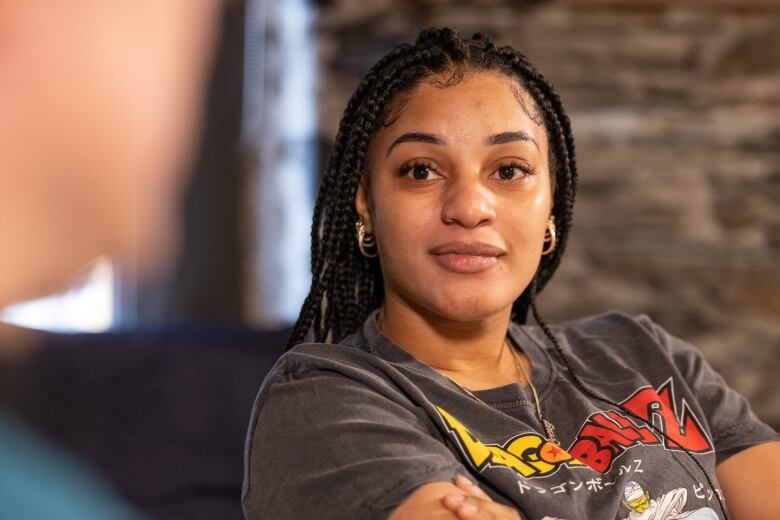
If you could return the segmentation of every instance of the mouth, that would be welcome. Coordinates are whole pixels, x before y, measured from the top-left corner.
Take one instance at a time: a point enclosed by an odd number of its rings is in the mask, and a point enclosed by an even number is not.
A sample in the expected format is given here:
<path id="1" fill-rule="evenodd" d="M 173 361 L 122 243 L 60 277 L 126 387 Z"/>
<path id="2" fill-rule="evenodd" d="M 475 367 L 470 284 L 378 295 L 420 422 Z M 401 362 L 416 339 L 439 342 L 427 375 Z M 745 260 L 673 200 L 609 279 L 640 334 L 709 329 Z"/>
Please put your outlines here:
<path id="1" fill-rule="evenodd" d="M 448 271 L 463 274 L 473 274 L 485 271 L 498 264 L 501 258 L 507 254 L 505 250 L 499 247 L 480 242 L 465 242 L 457 241 L 438 245 L 428 251 L 440 266 Z"/>

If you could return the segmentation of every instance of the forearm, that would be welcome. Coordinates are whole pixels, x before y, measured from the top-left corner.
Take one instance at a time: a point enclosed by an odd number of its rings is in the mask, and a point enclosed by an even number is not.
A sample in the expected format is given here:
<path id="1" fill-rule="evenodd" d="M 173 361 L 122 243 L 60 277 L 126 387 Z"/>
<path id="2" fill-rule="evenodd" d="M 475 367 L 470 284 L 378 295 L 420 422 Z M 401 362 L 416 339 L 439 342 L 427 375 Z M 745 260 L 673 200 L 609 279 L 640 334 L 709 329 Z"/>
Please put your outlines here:
<path id="1" fill-rule="evenodd" d="M 408 497 L 391 515 L 391 520 L 401 520 L 425 518 L 463 520 L 522 520 L 516 509 L 496 502 L 478 486 L 462 475 L 457 475 L 453 482 L 434 482 L 422 486 Z"/>
<path id="2" fill-rule="evenodd" d="M 744 450 L 717 466 L 716 473 L 732 520 L 747 520 L 759 518 L 780 518 L 780 502 L 777 498 L 777 485 L 780 481 L 780 442 L 776 441 L 754 446 Z"/>
<path id="3" fill-rule="evenodd" d="M 458 490 L 456 486 L 447 482 L 434 482 L 422 486 L 409 496 L 390 516 L 388 520 L 412 520 L 422 518 L 428 518 L 438 520 L 457 520 L 457 515 L 449 510 L 443 505 L 442 500 L 448 493 L 457 492 Z"/>

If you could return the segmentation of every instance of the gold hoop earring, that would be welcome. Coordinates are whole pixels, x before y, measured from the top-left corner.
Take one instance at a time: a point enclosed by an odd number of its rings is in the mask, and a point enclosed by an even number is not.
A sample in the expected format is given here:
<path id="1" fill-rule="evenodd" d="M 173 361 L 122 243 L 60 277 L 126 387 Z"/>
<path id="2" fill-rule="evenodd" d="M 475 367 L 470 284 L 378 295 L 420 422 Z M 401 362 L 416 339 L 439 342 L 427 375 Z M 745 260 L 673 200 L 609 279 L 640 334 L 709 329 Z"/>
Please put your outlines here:
<path id="1" fill-rule="evenodd" d="M 556 249 L 557 243 L 557 238 L 555 220 L 555 216 L 550 216 L 544 238 L 544 243 L 549 245 L 542 250 L 542 255 L 545 256 L 551 253 Z"/>
<path id="2" fill-rule="evenodd" d="M 373 258 L 377 256 L 378 252 L 376 246 L 376 242 L 373 234 L 366 233 L 365 225 L 361 219 L 356 222 L 356 229 L 358 246 L 361 253 L 368 258 Z"/>

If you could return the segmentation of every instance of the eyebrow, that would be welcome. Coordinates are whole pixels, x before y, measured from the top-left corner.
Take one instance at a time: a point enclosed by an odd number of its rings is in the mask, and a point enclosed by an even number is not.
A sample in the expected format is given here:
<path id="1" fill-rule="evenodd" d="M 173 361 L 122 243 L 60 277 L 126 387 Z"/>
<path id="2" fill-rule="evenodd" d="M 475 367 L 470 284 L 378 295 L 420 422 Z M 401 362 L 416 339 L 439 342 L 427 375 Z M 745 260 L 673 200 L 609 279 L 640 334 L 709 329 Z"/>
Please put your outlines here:
<path id="1" fill-rule="evenodd" d="M 515 131 L 513 132 L 505 132 L 492 135 L 487 139 L 486 143 L 490 145 L 495 145 L 508 143 L 510 142 L 523 141 L 532 143 L 538 151 L 539 147 L 536 141 L 525 131 Z"/>
<path id="2" fill-rule="evenodd" d="M 398 137 L 389 147 L 386 153 L 387 157 L 397 145 L 407 142 L 420 142 L 438 145 L 445 145 L 447 141 L 440 136 L 432 134 L 420 133 L 414 132 L 416 133 L 406 133 Z"/>
<path id="3" fill-rule="evenodd" d="M 411 133 L 406 133 L 398 137 L 389 147 L 386 153 L 387 157 L 395 147 L 400 144 L 406 142 L 420 142 L 438 145 L 446 145 L 447 143 L 445 139 L 439 135 L 415 132 Z M 538 143 L 526 131 L 519 131 L 504 132 L 492 135 L 484 142 L 488 145 L 496 145 L 514 142 L 530 142 L 539 150 Z"/>

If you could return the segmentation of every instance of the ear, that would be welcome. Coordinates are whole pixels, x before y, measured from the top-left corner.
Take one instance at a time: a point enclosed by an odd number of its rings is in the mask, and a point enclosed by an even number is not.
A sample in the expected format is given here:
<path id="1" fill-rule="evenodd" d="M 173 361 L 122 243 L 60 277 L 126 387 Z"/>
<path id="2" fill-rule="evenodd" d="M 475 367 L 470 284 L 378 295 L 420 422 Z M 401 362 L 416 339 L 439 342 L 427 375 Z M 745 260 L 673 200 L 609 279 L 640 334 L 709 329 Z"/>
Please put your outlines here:
<path id="1" fill-rule="evenodd" d="M 371 208 L 368 190 L 364 176 L 361 176 L 355 198 L 355 207 L 356 211 L 366 226 L 366 233 L 373 233 L 373 224 L 371 218 Z"/>

